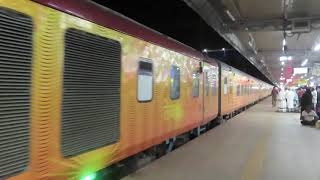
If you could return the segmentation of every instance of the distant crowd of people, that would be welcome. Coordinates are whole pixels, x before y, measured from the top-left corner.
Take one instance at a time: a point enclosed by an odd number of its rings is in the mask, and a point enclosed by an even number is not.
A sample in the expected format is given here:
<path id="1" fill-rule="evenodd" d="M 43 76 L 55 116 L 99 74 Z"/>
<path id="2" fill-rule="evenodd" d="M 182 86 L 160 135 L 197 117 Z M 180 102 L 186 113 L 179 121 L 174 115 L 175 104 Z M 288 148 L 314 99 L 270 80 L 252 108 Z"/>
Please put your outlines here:
<path id="1" fill-rule="evenodd" d="M 285 88 L 287 89 L 282 89 L 275 87 L 274 87 L 272 91 L 272 103 L 273 107 L 277 106 L 278 107 L 278 111 L 283 112 L 291 112 L 295 111 L 296 108 L 299 107 L 299 97 L 297 92 L 293 89 Z"/>
<path id="2" fill-rule="evenodd" d="M 316 121 L 320 115 L 320 86 L 319 86 L 315 88 L 313 87 L 304 87 L 296 89 L 297 90 L 287 88 L 283 89 L 275 87 L 273 89 L 271 93 L 272 97 L 272 105 L 273 107 L 277 106 L 279 112 L 299 112 L 300 109 L 301 117 L 301 123 L 303 124 L 314 125 Z"/>

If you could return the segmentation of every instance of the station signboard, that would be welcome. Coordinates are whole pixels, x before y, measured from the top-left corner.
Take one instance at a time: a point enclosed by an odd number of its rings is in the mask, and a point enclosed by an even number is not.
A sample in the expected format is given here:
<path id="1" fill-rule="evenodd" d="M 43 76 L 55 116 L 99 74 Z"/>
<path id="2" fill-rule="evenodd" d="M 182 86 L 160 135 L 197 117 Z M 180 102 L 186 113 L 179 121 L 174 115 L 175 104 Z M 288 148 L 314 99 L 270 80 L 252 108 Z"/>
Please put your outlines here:
<path id="1" fill-rule="evenodd" d="M 307 85 L 308 81 L 309 80 L 304 79 L 300 79 L 296 81 L 296 84 L 299 85 Z"/>
<path id="2" fill-rule="evenodd" d="M 306 67 L 302 67 L 304 68 L 294 68 L 294 74 L 307 74 L 308 72 L 308 68 Z"/>
<path id="3" fill-rule="evenodd" d="M 312 75 L 316 76 L 320 76 L 320 63 L 314 63 L 314 64 L 312 68 Z"/>

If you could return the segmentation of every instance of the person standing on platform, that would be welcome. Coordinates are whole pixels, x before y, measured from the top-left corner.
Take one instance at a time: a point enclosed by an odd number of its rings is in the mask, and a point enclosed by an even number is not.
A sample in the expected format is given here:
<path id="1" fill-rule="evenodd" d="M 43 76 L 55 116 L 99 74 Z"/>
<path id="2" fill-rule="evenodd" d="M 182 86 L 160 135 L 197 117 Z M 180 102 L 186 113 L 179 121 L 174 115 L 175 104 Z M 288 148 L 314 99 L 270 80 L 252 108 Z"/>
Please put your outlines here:
<path id="1" fill-rule="evenodd" d="M 287 98 L 290 92 L 288 88 L 285 88 L 285 96 L 287 108 L 288 111 L 288 99 Z"/>
<path id="2" fill-rule="evenodd" d="M 277 98 L 278 92 L 277 87 L 273 87 L 271 94 L 272 96 L 272 107 L 275 107 L 276 105 Z"/>
<path id="3" fill-rule="evenodd" d="M 312 97 L 313 99 L 311 92 L 311 91 L 308 87 L 303 95 L 302 95 L 300 104 L 301 106 L 301 113 L 306 109 L 306 105 L 307 107 L 308 105 L 312 107 Z"/>
<path id="4" fill-rule="evenodd" d="M 304 89 L 303 88 L 299 88 L 297 91 L 297 94 L 299 99 L 299 103 L 301 103 L 301 98 L 304 93 Z"/>
<path id="5" fill-rule="evenodd" d="M 294 93 L 294 110 L 295 112 L 300 105 L 300 101 L 297 93 L 293 88 L 292 92 Z"/>
<path id="6" fill-rule="evenodd" d="M 280 89 L 280 90 L 277 97 L 278 101 L 278 111 L 281 112 L 286 112 L 287 105 L 286 104 L 286 100 L 285 91 L 282 89 Z"/>
<path id="7" fill-rule="evenodd" d="M 320 115 L 320 86 L 317 86 L 316 91 L 317 89 L 317 100 L 316 109 L 315 109 L 318 116 Z"/>
<path id="8" fill-rule="evenodd" d="M 294 94 L 293 90 L 290 89 L 286 91 L 286 98 L 287 102 L 288 112 L 293 112 L 294 110 L 294 104 L 295 92 Z"/>
<path id="9" fill-rule="evenodd" d="M 315 88 L 312 87 L 311 89 L 312 99 L 312 106 L 313 104 L 312 108 L 315 109 L 317 102 L 317 90 L 316 92 Z"/>

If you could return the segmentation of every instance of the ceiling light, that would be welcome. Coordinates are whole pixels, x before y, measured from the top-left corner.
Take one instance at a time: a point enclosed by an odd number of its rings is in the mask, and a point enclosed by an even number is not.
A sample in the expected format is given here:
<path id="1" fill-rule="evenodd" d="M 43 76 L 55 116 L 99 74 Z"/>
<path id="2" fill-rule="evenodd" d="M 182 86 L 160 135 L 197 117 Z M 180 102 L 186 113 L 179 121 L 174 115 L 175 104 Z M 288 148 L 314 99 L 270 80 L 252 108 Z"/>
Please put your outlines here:
<path id="1" fill-rule="evenodd" d="M 204 51 L 205 53 L 209 51 L 207 49 L 203 49 L 203 53 Z"/>
<path id="2" fill-rule="evenodd" d="M 236 21 L 236 20 L 229 10 L 224 11 L 226 12 L 229 17 L 232 21 Z"/>
<path id="3" fill-rule="evenodd" d="M 281 71 L 283 71 L 283 68 L 281 68 Z"/>
<path id="4" fill-rule="evenodd" d="M 288 59 L 287 58 L 286 56 L 281 56 L 280 59 L 280 61 L 284 61 Z"/>
<path id="5" fill-rule="evenodd" d="M 302 62 L 301 66 L 304 66 L 308 63 L 308 59 L 306 59 Z"/>
<path id="6" fill-rule="evenodd" d="M 225 48 L 222 48 L 222 51 L 225 51 Z"/>
<path id="7" fill-rule="evenodd" d="M 287 45 L 286 44 L 286 39 L 283 39 L 283 46 Z"/>
<path id="8" fill-rule="evenodd" d="M 320 49 L 320 44 L 318 44 L 314 47 L 314 51 L 319 51 Z"/>
<path id="9" fill-rule="evenodd" d="M 284 65 L 285 63 L 286 62 L 281 62 L 281 65 Z"/>
<path id="10" fill-rule="evenodd" d="M 292 60 L 292 56 L 282 56 L 278 59 L 280 59 L 280 61 L 284 61 L 288 60 L 291 61 Z"/>

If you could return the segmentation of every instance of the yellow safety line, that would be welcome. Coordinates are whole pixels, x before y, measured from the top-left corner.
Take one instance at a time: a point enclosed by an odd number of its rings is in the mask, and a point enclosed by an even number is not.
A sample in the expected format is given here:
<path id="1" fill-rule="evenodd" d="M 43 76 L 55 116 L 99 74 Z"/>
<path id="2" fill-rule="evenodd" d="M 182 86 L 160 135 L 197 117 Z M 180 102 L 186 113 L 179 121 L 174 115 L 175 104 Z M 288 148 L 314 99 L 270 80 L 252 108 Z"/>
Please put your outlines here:
<path id="1" fill-rule="evenodd" d="M 272 125 L 273 120 L 271 120 L 265 124 L 263 125 L 266 125 L 266 129 L 262 136 L 257 140 L 259 141 L 256 145 L 249 158 L 245 165 L 241 178 L 241 180 L 254 180 L 261 179 L 260 177 L 262 173 L 263 169 L 263 167 L 267 152 L 268 143 L 271 135 Z"/>

